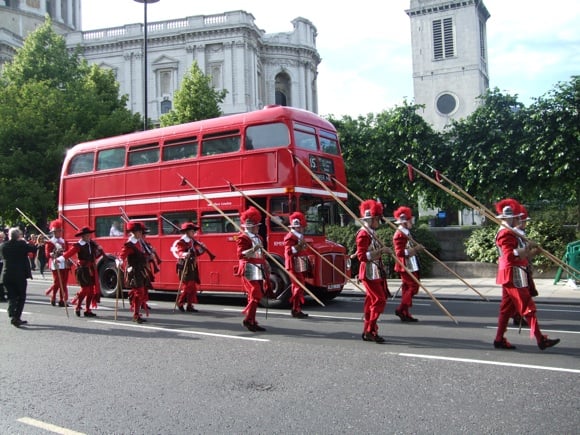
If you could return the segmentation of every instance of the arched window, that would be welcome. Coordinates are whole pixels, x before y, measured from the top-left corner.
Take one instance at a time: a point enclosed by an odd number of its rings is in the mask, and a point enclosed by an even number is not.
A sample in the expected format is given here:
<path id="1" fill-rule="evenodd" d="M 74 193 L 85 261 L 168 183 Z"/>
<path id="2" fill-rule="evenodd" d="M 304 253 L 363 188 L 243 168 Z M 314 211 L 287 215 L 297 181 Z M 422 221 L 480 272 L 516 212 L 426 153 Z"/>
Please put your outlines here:
<path id="1" fill-rule="evenodd" d="M 280 73 L 276 76 L 275 83 L 275 104 L 283 106 L 290 106 L 291 104 L 290 98 L 291 92 L 291 82 L 290 78 L 287 73 Z"/>

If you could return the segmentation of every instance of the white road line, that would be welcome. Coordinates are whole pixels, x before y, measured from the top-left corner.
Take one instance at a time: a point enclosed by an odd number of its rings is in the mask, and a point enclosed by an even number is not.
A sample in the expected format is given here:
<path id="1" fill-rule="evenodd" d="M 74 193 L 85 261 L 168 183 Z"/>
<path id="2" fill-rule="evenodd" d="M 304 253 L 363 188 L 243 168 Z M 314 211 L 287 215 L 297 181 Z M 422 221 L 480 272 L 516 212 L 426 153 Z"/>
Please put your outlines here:
<path id="1" fill-rule="evenodd" d="M 115 322 L 107 321 L 95 320 L 90 321 L 90 322 L 102 324 L 114 325 L 118 327 L 122 327 L 142 329 L 154 330 L 166 332 L 172 332 L 186 334 L 206 336 L 215 337 L 235 339 L 242 340 L 264 342 L 269 342 L 269 339 L 265 339 L 222 334 L 210 333 L 194 331 L 166 328 L 150 326 L 140 325 L 127 324 Z"/>
<path id="2" fill-rule="evenodd" d="M 333 316 L 313 314 L 309 313 L 309 318 L 327 318 L 331 319 L 352 320 L 361 320 L 362 312 L 360 317 L 349 317 Z M 268 315 L 273 315 L 290 317 L 291 313 L 282 312 L 276 311 L 268 311 Z M 238 309 L 224 308 L 223 307 L 223 311 L 231 312 L 235 312 L 239 313 L 243 311 L 243 308 Z M 266 315 L 266 310 L 258 310 L 257 313 Z"/>
<path id="3" fill-rule="evenodd" d="M 75 431 L 58 426 L 38 420 L 27 417 L 23 417 L 16 420 L 22 423 L 42 429 L 51 432 L 66 435 L 85 435 L 84 433 Z"/>
<path id="4" fill-rule="evenodd" d="M 559 330 L 554 330 L 541 328 L 541 331 L 544 332 L 560 333 L 565 334 L 580 334 L 580 331 Z M 508 330 L 512 330 L 517 331 L 520 329 L 517 327 L 508 327 Z M 497 326 L 487 326 L 484 328 L 489 329 L 497 329 Z M 527 328 L 522 328 L 522 331 L 528 331 L 531 329 Z"/>
<path id="5" fill-rule="evenodd" d="M 403 353 L 392 353 L 395 355 L 404 357 L 429 359 L 458 362 L 464 362 L 474 364 L 494 365 L 501 366 L 513 367 L 540 370 L 564 372 L 578 374 L 580 374 L 580 370 L 563 368 L 534 365 L 520 364 L 503 362 L 480 360 L 476 359 L 458 358 L 438 356 Z"/>
<path id="6" fill-rule="evenodd" d="M 580 310 L 571 310 L 555 309 L 551 309 L 543 307 L 542 306 L 541 312 L 557 312 L 576 313 L 580 313 Z"/>

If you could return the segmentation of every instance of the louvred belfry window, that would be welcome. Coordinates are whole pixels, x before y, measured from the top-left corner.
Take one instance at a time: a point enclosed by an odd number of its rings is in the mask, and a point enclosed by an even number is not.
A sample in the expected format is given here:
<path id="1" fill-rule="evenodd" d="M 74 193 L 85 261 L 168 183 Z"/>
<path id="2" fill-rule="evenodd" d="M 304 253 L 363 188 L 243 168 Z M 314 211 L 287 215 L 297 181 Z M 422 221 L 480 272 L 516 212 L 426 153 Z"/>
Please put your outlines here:
<path id="1" fill-rule="evenodd" d="M 434 60 L 440 60 L 456 56 L 455 55 L 454 29 L 453 18 L 445 18 L 443 19 L 435 20 L 432 22 L 433 36 L 433 46 Z"/>

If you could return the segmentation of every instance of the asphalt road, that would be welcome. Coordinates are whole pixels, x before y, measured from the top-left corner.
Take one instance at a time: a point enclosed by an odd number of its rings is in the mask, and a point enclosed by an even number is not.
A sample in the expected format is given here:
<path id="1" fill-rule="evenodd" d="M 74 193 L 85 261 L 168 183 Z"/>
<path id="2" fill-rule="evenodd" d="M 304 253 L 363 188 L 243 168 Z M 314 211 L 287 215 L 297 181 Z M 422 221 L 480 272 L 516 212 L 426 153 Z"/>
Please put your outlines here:
<path id="1" fill-rule="evenodd" d="M 361 341 L 362 296 L 340 296 L 323 308 L 311 302 L 305 309 L 311 316 L 304 320 L 293 319 L 286 310 L 261 310 L 258 319 L 267 333 L 250 333 L 241 326 L 244 297 L 203 297 L 197 314 L 173 312 L 173 297 L 154 297 L 149 321 L 141 326 L 131 322 L 127 307 L 119 310 L 117 322 L 114 318 L 114 300 L 103 300 L 96 319 L 76 318 L 71 308 L 67 319 L 64 308 L 51 307 L 43 293 L 47 282 L 31 281 L 24 317 L 30 324 L 18 330 L 8 323 L 5 304 L 0 304 L 0 430 L 2 434 L 84 433 L 89 434 L 171 434 L 250 433 L 255 434 L 422 433 L 577 433 L 580 422 L 580 306 L 563 304 L 539 304 L 539 318 L 544 332 L 563 341 L 556 347 L 541 352 L 526 330 L 509 329 L 508 339 L 518 347 L 516 351 L 495 350 L 492 345 L 498 309 L 498 302 L 441 300 L 460 324 L 454 324 L 431 300 L 417 300 L 412 313 L 421 320 L 416 324 L 402 324 L 393 313 L 395 305 L 390 302 L 380 322 L 380 332 L 388 341 L 381 345 Z"/>

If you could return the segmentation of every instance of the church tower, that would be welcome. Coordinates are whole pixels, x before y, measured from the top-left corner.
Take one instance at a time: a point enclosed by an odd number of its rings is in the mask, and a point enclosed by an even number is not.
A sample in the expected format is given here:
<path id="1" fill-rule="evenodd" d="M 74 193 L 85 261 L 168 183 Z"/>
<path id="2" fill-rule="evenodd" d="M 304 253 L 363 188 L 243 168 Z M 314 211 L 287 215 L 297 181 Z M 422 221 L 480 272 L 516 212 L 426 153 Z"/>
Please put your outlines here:
<path id="1" fill-rule="evenodd" d="M 461 119 L 472 113 L 479 105 L 479 98 L 489 87 L 486 32 L 486 22 L 490 15 L 482 0 L 410 0 L 410 9 L 405 12 L 410 17 L 412 44 L 414 103 L 426 106 L 420 115 L 437 130 L 442 130 L 453 119 Z"/>

